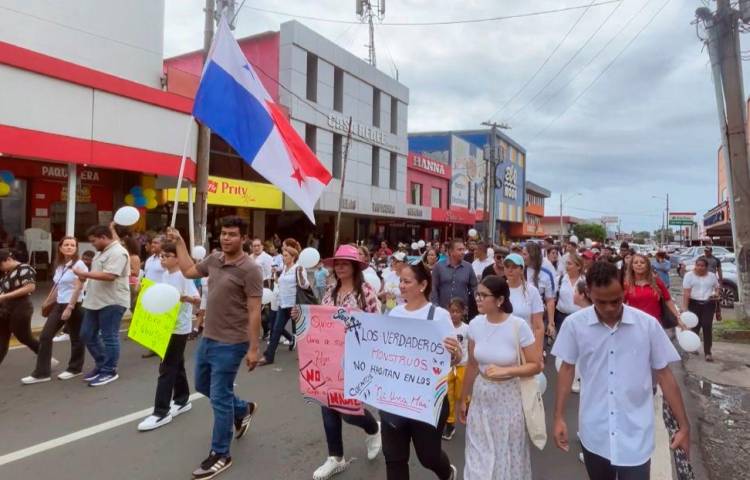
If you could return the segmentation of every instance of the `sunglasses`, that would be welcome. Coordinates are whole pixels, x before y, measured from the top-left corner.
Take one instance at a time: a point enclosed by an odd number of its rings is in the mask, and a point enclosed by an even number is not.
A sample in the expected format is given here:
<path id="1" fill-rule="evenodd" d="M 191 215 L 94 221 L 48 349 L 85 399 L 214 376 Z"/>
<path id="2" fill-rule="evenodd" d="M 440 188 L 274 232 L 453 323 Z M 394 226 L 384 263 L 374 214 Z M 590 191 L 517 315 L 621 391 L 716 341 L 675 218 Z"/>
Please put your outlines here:
<path id="1" fill-rule="evenodd" d="M 497 260 L 504 260 L 505 256 L 501 254 L 498 254 L 493 257 Z"/>

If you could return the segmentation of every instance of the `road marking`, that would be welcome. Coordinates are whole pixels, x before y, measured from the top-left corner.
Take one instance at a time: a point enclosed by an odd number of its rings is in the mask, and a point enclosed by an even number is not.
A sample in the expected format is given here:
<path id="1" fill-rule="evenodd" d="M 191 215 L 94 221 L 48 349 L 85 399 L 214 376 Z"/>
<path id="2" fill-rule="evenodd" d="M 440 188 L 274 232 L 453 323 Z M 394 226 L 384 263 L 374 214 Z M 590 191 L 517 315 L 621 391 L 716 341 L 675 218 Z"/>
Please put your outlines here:
<path id="1" fill-rule="evenodd" d="M 0 456 L 0 466 L 4 465 L 68 444 L 123 425 L 144 417 L 153 412 L 153 406 L 145 409 L 81 430 L 29 447 L 4 455 Z M 199 393 L 195 393 L 189 396 L 189 401 L 193 401 L 205 397 Z"/>

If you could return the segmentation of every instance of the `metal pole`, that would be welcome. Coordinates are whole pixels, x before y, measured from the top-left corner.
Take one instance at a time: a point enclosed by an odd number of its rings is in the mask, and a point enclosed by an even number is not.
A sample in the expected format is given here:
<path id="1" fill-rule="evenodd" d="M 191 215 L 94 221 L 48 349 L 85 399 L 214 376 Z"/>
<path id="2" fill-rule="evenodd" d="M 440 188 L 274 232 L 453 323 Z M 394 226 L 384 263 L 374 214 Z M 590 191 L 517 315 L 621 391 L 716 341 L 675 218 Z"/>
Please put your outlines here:
<path id="1" fill-rule="evenodd" d="M 564 241 L 563 226 L 563 196 L 561 192 L 560 194 L 559 214 L 560 224 L 560 244 L 562 248 L 562 246 Z"/>
<path id="2" fill-rule="evenodd" d="M 67 209 L 66 216 L 66 236 L 75 236 L 75 222 L 76 212 L 77 190 L 77 165 L 74 163 L 69 163 L 67 167 L 68 174 L 67 183 L 67 189 L 68 193 L 66 205 Z"/>
<path id="3" fill-rule="evenodd" d="M 746 124 L 745 111 L 746 107 L 742 81 L 742 70 L 739 58 L 739 34 L 736 13 L 731 8 L 729 0 L 717 0 L 717 13 L 712 15 L 704 9 L 700 9 L 695 13 L 704 20 L 709 38 L 707 42 L 712 68 L 723 147 L 723 158 L 725 163 L 733 239 L 738 273 L 740 312 L 747 319 L 750 303 L 750 286 L 748 253 L 747 249 L 750 244 L 750 171 L 748 160 L 745 131 Z"/>
<path id="4" fill-rule="evenodd" d="M 197 233 L 196 244 L 205 246 L 206 240 L 207 215 L 208 197 L 208 184 L 210 153 L 210 143 L 211 133 L 209 128 L 199 123 L 198 137 L 196 175 L 196 196 L 195 229 Z M 206 0 L 204 10 L 205 14 L 204 21 L 204 41 L 203 58 L 205 62 L 213 40 L 214 32 L 215 10 L 215 0 Z"/>
<path id="5" fill-rule="evenodd" d="M 342 210 L 344 190 L 348 160 L 348 156 L 352 135 L 352 116 L 350 116 L 348 121 L 347 140 L 343 154 L 342 165 L 342 171 L 340 183 L 339 202 L 335 226 L 334 253 L 338 247 L 340 232 L 341 210 Z"/>
<path id="6" fill-rule="evenodd" d="M 671 233 L 671 228 L 669 225 L 669 195 L 667 192 L 666 197 L 666 204 L 665 219 L 665 223 L 667 230 L 668 228 L 666 235 L 665 233 L 666 239 L 664 243 L 665 247 L 669 242 L 669 238 L 668 233 Z"/>

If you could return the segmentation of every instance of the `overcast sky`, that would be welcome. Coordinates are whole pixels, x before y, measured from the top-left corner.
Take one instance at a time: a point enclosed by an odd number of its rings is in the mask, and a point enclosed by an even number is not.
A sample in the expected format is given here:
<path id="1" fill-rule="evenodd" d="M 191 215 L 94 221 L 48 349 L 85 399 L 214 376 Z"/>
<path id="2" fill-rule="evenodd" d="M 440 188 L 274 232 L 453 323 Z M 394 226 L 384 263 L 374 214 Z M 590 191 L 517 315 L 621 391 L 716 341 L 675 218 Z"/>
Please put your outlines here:
<path id="1" fill-rule="evenodd" d="M 400 81 L 410 88 L 409 131 L 475 128 L 489 118 L 512 125 L 508 134 L 528 150 L 527 178 L 554 192 L 545 207 L 549 215 L 559 214 L 559 193 L 572 198 L 565 203 L 564 214 L 581 217 L 620 216 L 623 231 L 660 228 L 665 200 L 651 198 L 669 193 L 671 211 L 697 211 L 698 219 L 717 203 L 716 152 L 720 140 L 709 60 L 691 22 L 702 0 L 666 0 L 655 0 L 623 0 L 618 3 L 531 17 L 481 23 L 440 26 L 376 26 L 377 67 L 393 76 L 397 67 Z M 591 0 L 388 0 L 384 22 L 451 20 L 510 15 L 590 4 Z M 356 20 L 353 0 L 248 0 L 237 18 L 237 38 L 277 28 L 291 17 L 257 11 L 254 7 L 325 18 Z M 165 57 L 202 47 L 204 0 L 166 0 Z M 297 19 L 362 58 L 367 57 L 367 26 Z M 557 51 L 521 93 L 517 94 L 559 44 Z M 581 18 L 565 41 L 559 42 Z M 650 21 L 645 30 L 633 41 L 637 33 Z M 603 71 L 622 50 L 618 59 Z"/>

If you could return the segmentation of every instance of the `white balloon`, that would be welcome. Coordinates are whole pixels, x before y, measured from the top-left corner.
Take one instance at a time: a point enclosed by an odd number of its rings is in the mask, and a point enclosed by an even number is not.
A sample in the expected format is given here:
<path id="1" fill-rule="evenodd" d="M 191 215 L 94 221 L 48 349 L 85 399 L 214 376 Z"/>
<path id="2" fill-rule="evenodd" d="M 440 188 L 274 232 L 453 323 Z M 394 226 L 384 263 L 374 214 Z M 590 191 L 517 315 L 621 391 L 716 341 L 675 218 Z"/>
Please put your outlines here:
<path id="1" fill-rule="evenodd" d="M 488 248 L 487 251 L 487 255 L 489 259 L 493 259 L 494 257 L 494 249 L 490 248 Z"/>
<path id="2" fill-rule="evenodd" d="M 573 235 L 571 237 L 570 235 L 569 241 L 572 243 L 578 244 L 579 242 L 579 240 L 577 236 Z"/>
<path id="3" fill-rule="evenodd" d="M 593 244 L 593 241 L 591 239 L 587 238 L 585 240 L 585 247 L 587 248 L 591 248 Z"/>
<path id="4" fill-rule="evenodd" d="M 263 305 L 270 304 L 273 298 L 273 291 L 268 288 L 263 288 L 262 297 L 262 303 Z"/>
<path id="5" fill-rule="evenodd" d="M 366 283 L 367 283 L 374 289 L 376 293 L 380 291 L 382 283 L 378 275 L 371 270 L 368 270 L 364 275 L 364 279 Z"/>
<path id="6" fill-rule="evenodd" d="M 199 261 L 204 259 L 207 253 L 205 247 L 201 246 L 202 245 L 198 245 L 193 247 L 192 252 L 192 256 L 194 259 Z"/>
<path id="7" fill-rule="evenodd" d="M 680 318 L 687 328 L 694 328 L 698 325 L 699 321 L 698 316 L 694 313 L 690 311 L 685 311 L 680 314 Z"/>
<path id="8" fill-rule="evenodd" d="M 412 242 L 411 245 L 411 249 L 414 250 L 418 250 L 419 248 L 419 246 L 417 242 Z"/>
<path id="9" fill-rule="evenodd" d="M 299 256 L 299 264 L 305 268 L 310 269 L 316 266 L 320 261 L 320 253 L 315 249 L 311 247 L 303 249 Z"/>
<path id="10" fill-rule="evenodd" d="M 142 302 L 143 307 L 150 313 L 163 313 L 172 309 L 180 300 L 180 293 L 174 286 L 164 283 L 157 283 L 146 290 L 143 295 Z"/>
<path id="11" fill-rule="evenodd" d="M 119 225 L 124 226 L 130 226 L 135 224 L 140 218 L 140 214 L 137 208 L 130 206 L 123 206 L 116 211 L 114 217 L 114 222 Z"/>
<path id="12" fill-rule="evenodd" d="M 542 395 L 544 394 L 547 388 L 547 381 L 546 377 L 543 372 L 541 372 L 535 376 L 536 382 L 537 380 L 539 390 Z"/>
<path id="13" fill-rule="evenodd" d="M 468 234 L 470 238 L 474 238 L 477 237 L 478 233 L 477 230 L 472 228 L 468 232 Z"/>
<path id="14" fill-rule="evenodd" d="M 691 331 L 685 330 L 677 334 L 678 342 L 681 348 L 687 352 L 695 352 L 699 350 L 701 345 L 700 337 L 695 333 Z"/>
<path id="15" fill-rule="evenodd" d="M 417 243 L 419 248 L 424 248 L 426 244 L 424 240 L 419 240 Z"/>

